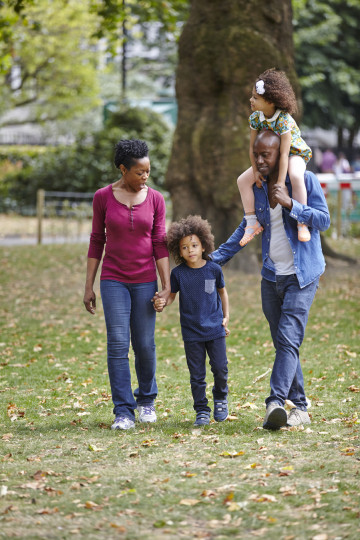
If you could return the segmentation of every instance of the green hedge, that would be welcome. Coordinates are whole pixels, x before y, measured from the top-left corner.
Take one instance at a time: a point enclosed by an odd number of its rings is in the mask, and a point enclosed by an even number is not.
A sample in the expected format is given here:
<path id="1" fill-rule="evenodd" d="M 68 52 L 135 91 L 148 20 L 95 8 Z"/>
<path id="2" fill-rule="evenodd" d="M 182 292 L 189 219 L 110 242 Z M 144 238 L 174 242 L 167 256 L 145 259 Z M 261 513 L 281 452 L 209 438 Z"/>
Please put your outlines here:
<path id="1" fill-rule="evenodd" d="M 0 211 L 6 211 L 10 209 L 21 212 L 21 208 L 35 207 L 37 190 L 41 188 L 50 191 L 92 192 L 118 179 L 119 175 L 113 163 L 114 147 L 117 140 L 137 138 L 145 140 L 148 144 L 151 162 L 151 181 L 157 186 L 162 187 L 170 153 L 171 137 L 171 130 L 159 114 L 146 109 L 125 107 L 112 114 L 101 131 L 80 134 L 74 144 L 70 146 L 44 147 L 0 147 Z"/>

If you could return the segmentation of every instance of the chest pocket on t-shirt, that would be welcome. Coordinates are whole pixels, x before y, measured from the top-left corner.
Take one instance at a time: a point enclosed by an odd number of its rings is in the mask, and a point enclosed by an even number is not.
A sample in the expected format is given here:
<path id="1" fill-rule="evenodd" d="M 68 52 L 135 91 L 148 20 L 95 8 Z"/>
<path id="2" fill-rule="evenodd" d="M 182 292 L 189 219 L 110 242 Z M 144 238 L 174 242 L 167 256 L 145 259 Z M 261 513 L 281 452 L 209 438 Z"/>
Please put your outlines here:
<path id="1" fill-rule="evenodd" d="M 215 289 L 215 279 L 211 279 L 209 280 L 205 280 L 205 292 L 209 294 L 213 293 Z"/>

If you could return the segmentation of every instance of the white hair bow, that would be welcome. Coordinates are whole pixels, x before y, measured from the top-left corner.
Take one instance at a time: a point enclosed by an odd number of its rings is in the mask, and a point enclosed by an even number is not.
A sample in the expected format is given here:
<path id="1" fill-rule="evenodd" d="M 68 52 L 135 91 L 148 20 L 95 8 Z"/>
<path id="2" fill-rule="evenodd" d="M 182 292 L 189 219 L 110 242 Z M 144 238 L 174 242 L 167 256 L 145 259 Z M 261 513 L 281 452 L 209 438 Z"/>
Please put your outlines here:
<path id="1" fill-rule="evenodd" d="M 263 80 L 258 80 L 260 81 L 257 81 L 255 86 L 257 94 L 262 95 L 265 93 L 264 82 Z"/>

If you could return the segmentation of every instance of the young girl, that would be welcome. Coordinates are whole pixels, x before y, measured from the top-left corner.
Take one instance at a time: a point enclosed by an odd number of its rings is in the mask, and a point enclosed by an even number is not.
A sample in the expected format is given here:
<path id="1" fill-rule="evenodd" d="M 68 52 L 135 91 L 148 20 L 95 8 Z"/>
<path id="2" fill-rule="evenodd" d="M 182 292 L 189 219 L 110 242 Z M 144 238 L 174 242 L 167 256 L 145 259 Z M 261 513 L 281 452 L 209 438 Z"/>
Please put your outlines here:
<path id="1" fill-rule="evenodd" d="M 269 69 L 262 73 L 258 78 L 253 89 L 250 105 L 253 112 L 249 118 L 250 130 L 250 158 L 252 166 L 238 178 L 238 186 L 242 200 L 247 224 L 243 238 L 240 242 L 241 247 L 245 245 L 263 230 L 256 218 L 255 211 L 253 187 L 254 181 L 259 188 L 264 179 L 256 167 L 253 152 L 253 145 L 258 132 L 264 129 L 269 129 L 280 135 L 281 140 L 280 151 L 280 160 L 278 184 L 284 186 L 287 173 L 289 174 L 292 187 L 292 197 L 303 205 L 307 205 L 307 200 L 304 177 L 307 162 L 311 159 L 312 153 L 310 148 L 301 137 L 300 130 L 291 115 L 297 110 L 295 94 L 284 72 L 274 69 Z M 306 242 L 310 240 L 310 233 L 308 227 L 302 223 L 298 223 L 298 241 Z"/>
<path id="2" fill-rule="evenodd" d="M 228 395 L 227 377 L 228 373 L 225 338 L 230 332 L 227 327 L 229 319 L 229 303 L 221 267 L 209 260 L 208 256 L 214 249 L 214 240 L 209 223 L 198 216 L 189 216 L 171 225 L 167 235 L 168 241 L 168 248 L 178 266 L 173 269 L 171 275 L 171 293 L 168 301 L 155 297 L 154 304 L 156 311 L 162 311 L 163 307 L 172 303 L 179 291 L 179 300 L 180 320 L 187 362 L 190 373 L 190 381 L 196 415 L 195 426 L 207 425 L 210 421 L 210 410 L 206 396 L 206 351 L 209 357 L 211 369 L 214 376 L 213 396 L 214 402 L 214 420 L 223 421 L 228 417 L 227 393 Z"/>

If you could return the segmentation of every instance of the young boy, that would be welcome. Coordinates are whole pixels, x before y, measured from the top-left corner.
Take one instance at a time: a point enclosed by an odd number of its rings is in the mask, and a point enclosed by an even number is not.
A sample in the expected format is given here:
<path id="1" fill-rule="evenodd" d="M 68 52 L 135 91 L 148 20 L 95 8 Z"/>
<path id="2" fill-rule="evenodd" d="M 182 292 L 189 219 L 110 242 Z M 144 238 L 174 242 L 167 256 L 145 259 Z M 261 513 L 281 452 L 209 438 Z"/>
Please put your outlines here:
<path id="1" fill-rule="evenodd" d="M 207 259 L 209 254 L 214 250 L 214 238 L 211 232 L 210 224 L 199 216 L 189 216 L 172 224 L 168 232 L 168 248 L 178 266 L 171 271 L 171 294 L 166 304 L 164 299 L 155 298 L 154 306 L 157 311 L 162 311 L 165 306 L 172 303 L 179 291 L 179 300 L 180 320 L 187 362 L 190 373 L 190 381 L 196 415 L 195 426 L 209 425 L 211 412 L 206 395 L 206 352 L 208 353 L 211 369 L 214 376 L 213 396 L 214 400 L 214 420 L 223 422 L 228 416 L 227 396 L 228 392 L 227 379 L 228 374 L 225 339 L 230 332 L 227 327 L 229 319 L 229 303 L 221 267 Z"/>

